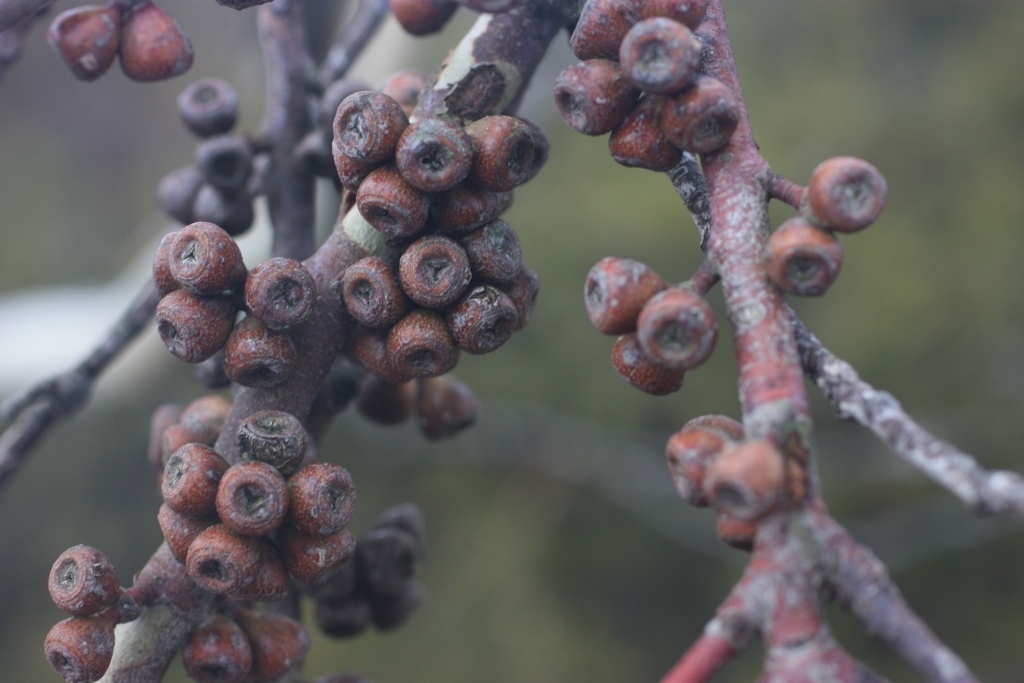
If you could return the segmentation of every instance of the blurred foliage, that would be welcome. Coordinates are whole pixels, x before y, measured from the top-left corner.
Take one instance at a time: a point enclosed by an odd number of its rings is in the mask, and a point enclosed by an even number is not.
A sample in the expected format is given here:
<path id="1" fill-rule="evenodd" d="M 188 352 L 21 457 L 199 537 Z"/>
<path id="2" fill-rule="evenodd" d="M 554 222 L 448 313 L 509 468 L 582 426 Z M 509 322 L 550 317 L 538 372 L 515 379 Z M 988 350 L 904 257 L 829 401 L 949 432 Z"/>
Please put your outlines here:
<path id="1" fill-rule="evenodd" d="M 592 331 L 581 303 L 582 283 L 589 266 L 608 254 L 645 260 L 668 280 L 685 280 L 700 262 L 696 231 L 665 177 L 614 165 L 602 140 L 570 135 L 547 96 L 552 78 L 570 58 L 561 43 L 537 77 L 527 110 L 552 136 L 552 158 L 540 177 L 520 190 L 508 215 L 543 286 L 531 326 L 491 357 L 465 357 L 457 372 L 484 400 L 484 424 L 449 445 L 423 446 L 412 427 L 391 431 L 363 425 L 352 415 L 339 421 L 322 452 L 352 470 L 360 495 L 357 532 L 385 507 L 411 499 L 426 510 L 434 543 L 424 569 L 429 600 L 405 628 L 335 645 L 318 636 L 307 666 L 312 674 L 348 668 L 388 681 L 654 681 L 684 652 L 741 572 L 743 556 L 723 549 L 708 553 L 670 533 L 677 520 L 710 533 L 712 517 L 669 499 L 655 516 L 628 507 L 645 492 L 610 493 L 630 472 L 587 478 L 559 477 L 560 457 L 612 450 L 626 458 L 641 441 L 646 462 L 659 460 L 657 443 L 693 415 L 737 412 L 734 366 L 719 293 L 710 295 L 724 325 L 716 355 L 672 398 L 644 397 L 617 378 L 607 359 L 613 341 Z M 926 426 L 993 466 L 1022 470 L 1019 454 L 1024 431 L 1024 230 L 1024 3 L 1014 0 L 865 0 L 849 2 L 735 0 L 725 4 L 755 134 L 773 169 L 802 184 L 818 161 L 843 153 L 874 162 L 889 181 L 889 206 L 876 227 L 845 239 L 845 271 L 824 299 L 795 302 L 808 324 L 832 350 L 854 363 L 865 379 L 894 393 Z M 94 84 L 77 84 L 45 45 L 42 25 L 32 33 L 25 56 L 0 85 L 0 289 L 109 279 L 153 234 L 134 228 L 153 208 L 153 189 L 163 174 L 191 159 L 193 142 L 176 120 L 173 98 L 192 79 L 213 74 L 231 79 L 241 94 L 242 130 L 256 128 L 261 107 L 261 70 L 252 11 L 237 13 L 209 4 L 167 0 L 197 46 L 196 64 L 186 78 L 152 86 L 130 83 L 115 70 Z M 167 362 L 162 382 L 119 390 L 49 437 L 0 503 L 0 658 L 6 680 L 56 680 L 41 654 L 44 633 L 60 616 L 46 596 L 45 577 L 52 560 L 69 545 L 88 542 L 110 554 L 126 583 L 159 541 L 155 480 L 143 461 L 148 413 L 164 401 L 186 402 L 199 393 L 189 369 Z M 911 603 L 987 682 L 1020 681 L 1024 630 L 1024 537 L 1018 524 L 975 520 L 856 426 L 838 423 L 815 398 L 823 487 L 834 513 L 888 561 Z M 838 608 L 831 612 L 840 641 L 894 681 L 919 680 Z M 407 66 L 430 67 L 471 20 L 460 16 L 456 27 L 409 50 Z M 488 414 L 522 415 L 520 461 L 489 456 L 511 448 Z M 753 680 L 760 666 L 754 651 L 728 667 L 721 681 Z M 565 430 L 537 460 L 537 428 Z"/>

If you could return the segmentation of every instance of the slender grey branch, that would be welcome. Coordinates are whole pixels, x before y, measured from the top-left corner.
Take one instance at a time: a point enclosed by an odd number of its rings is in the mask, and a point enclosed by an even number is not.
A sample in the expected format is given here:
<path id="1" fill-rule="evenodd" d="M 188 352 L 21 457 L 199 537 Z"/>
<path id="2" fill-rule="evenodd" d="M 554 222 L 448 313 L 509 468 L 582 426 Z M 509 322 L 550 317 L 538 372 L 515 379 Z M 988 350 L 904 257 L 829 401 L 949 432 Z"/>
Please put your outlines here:
<path id="1" fill-rule="evenodd" d="M 0 34 L 5 32 L 49 7 L 55 0 L 0 0 Z"/>
<path id="2" fill-rule="evenodd" d="M 997 470 L 991 472 L 980 467 L 974 458 L 932 435 L 906 414 L 898 401 L 888 392 L 878 390 L 863 381 L 851 365 L 830 353 L 790 309 L 792 322 L 805 372 L 820 388 L 841 418 L 855 420 L 870 429 L 899 455 L 953 493 L 975 512 L 982 514 L 998 514 L 1012 512 L 1024 516 L 1024 478 L 1013 472 Z"/>
<path id="3" fill-rule="evenodd" d="M 700 246 L 701 250 L 706 252 L 711 226 L 711 214 L 705 179 L 702 171 L 696 158 L 690 152 L 684 152 L 682 159 L 678 165 L 666 173 L 691 215 L 698 228 L 701 237 Z"/>
<path id="4" fill-rule="evenodd" d="M 388 0 L 361 0 L 354 14 L 342 33 L 332 46 L 319 69 L 318 80 L 321 87 L 325 88 L 334 81 L 343 77 L 387 16 L 390 8 Z"/>
<path id="5" fill-rule="evenodd" d="M 6 428 L 0 438 L 0 494 L 4 490 L 14 475 L 30 454 L 33 447 L 57 422 L 72 415 L 83 407 L 97 378 L 151 320 L 160 297 L 150 279 L 96 348 L 74 368 L 62 374 L 44 381 L 11 397 L 0 406 L 0 428 Z"/>
<path id="6" fill-rule="evenodd" d="M 7 28 L 0 28 L 0 81 L 6 72 L 20 57 L 24 47 L 24 40 L 30 29 L 38 19 L 45 17 L 49 11 L 45 3 L 41 8 L 17 22 Z M 4 6 L 0 0 L 0 9 Z"/>

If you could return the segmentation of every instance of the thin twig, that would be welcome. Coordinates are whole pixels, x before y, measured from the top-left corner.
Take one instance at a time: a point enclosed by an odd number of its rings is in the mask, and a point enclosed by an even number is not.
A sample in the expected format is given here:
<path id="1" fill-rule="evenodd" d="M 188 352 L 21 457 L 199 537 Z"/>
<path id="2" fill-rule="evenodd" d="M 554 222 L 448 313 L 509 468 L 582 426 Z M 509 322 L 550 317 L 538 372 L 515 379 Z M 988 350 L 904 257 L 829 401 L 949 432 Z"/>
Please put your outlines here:
<path id="1" fill-rule="evenodd" d="M 4 490 L 21 465 L 26 461 L 36 443 L 60 420 L 71 416 L 83 407 L 97 378 L 140 332 L 152 318 L 160 298 L 151 279 L 136 296 L 99 345 L 75 367 L 62 374 L 44 381 L 11 397 L 0 406 L 0 426 L 7 429 L 0 438 L 0 494 Z"/>
<path id="2" fill-rule="evenodd" d="M 678 165 L 666 173 L 691 215 L 699 231 L 700 237 L 700 249 L 706 253 L 711 225 L 711 213 L 705 179 L 697 160 L 690 152 L 684 152 L 682 159 Z"/>
<path id="3" fill-rule="evenodd" d="M 55 0 L 0 0 L 0 33 L 6 32 L 13 27 L 45 10 L 52 4 Z"/>
<path id="4" fill-rule="evenodd" d="M 862 380 L 851 365 L 828 351 L 790 309 L 791 318 L 805 372 L 817 384 L 841 418 L 855 420 L 875 433 L 899 455 L 953 493 L 975 512 L 982 514 L 998 514 L 1012 512 L 1024 516 L 1024 479 L 1014 472 L 998 470 L 989 472 L 980 467 L 974 458 L 932 435 L 906 414 L 898 401 L 890 393 L 876 389 Z"/>
<path id="5" fill-rule="evenodd" d="M 38 19 L 45 17 L 48 12 L 48 7 L 44 6 L 7 29 L 0 29 L 0 82 L 6 72 L 20 57 L 24 47 L 24 40 L 30 29 Z"/>
<path id="6" fill-rule="evenodd" d="M 324 88 L 334 81 L 344 76 L 355 60 L 361 53 L 388 14 L 390 8 L 388 0 L 361 0 L 351 19 L 339 37 L 331 47 L 320 68 L 318 76 L 319 85 Z"/>
<path id="7" fill-rule="evenodd" d="M 772 173 L 769 177 L 769 194 L 771 198 L 781 201 L 795 208 L 799 208 L 803 200 L 806 193 L 806 188 L 798 185 L 776 173 Z"/>

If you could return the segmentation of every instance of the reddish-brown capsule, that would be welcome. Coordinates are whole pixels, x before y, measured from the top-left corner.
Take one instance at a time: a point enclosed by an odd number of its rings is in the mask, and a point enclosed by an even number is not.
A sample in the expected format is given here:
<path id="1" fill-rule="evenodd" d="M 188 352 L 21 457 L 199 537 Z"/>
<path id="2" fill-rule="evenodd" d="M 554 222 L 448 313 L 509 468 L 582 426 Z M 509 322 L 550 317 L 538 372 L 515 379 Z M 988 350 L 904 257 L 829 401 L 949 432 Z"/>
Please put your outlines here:
<path id="1" fill-rule="evenodd" d="M 103 676 L 111 662 L 114 645 L 114 622 L 105 615 L 89 617 L 72 617 L 57 623 L 49 632 L 45 640 L 44 649 L 48 661 L 53 669 L 66 680 L 76 683 L 93 683 Z"/>
<path id="2" fill-rule="evenodd" d="M 189 443 L 178 449 L 170 458 L 165 468 L 161 486 L 161 490 L 165 503 L 178 513 L 198 518 L 211 514 L 216 508 L 215 502 L 219 485 L 224 474 L 228 468 L 227 462 L 210 447 L 199 443 Z"/>
<path id="3" fill-rule="evenodd" d="M 722 452 L 706 470 L 705 489 L 709 498 L 715 507 L 742 521 L 755 521 L 778 508 L 782 501 L 785 479 L 785 465 L 783 455 L 773 443 L 765 439 L 745 441 Z"/>
<path id="4" fill-rule="evenodd" d="M 802 218 L 796 217 L 785 222 L 770 237 L 767 247 L 767 266 L 770 280 L 787 293 L 802 296 L 819 296 L 824 294 L 837 277 L 842 266 L 843 250 L 841 243 L 832 233 L 816 226 Z"/>
<path id="5" fill-rule="evenodd" d="M 705 17 L 710 0 L 644 0 L 635 4 L 640 19 L 647 19 L 653 17 L 667 17 L 683 24 L 693 31 L 701 24 Z"/>
<path id="6" fill-rule="evenodd" d="M 720 539 L 731 547 L 748 552 L 753 549 L 757 530 L 756 523 L 740 520 L 722 511 L 717 517 L 716 526 L 716 533 Z"/>
<path id="7" fill-rule="evenodd" d="M 216 524 L 199 533 L 189 547 L 186 560 L 186 568 L 191 579 L 202 589 L 215 594 L 227 594 L 237 592 L 252 582 L 256 576 L 260 557 L 259 546 L 256 539 L 235 534 L 222 524 Z"/>
<path id="8" fill-rule="evenodd" d="M 302 583 L 313 586 L 323 584 L 341 569 L 342 565 L 347 562 L 356 545 L 355 539 L 347 528 L 325 536 L 315 536 L 304 533 L 288 525 L 283 525 L 280 532 L 280 546 L 285 563 L 293 576 Z"/>
<path id="9" fill-rule="evenodd" d="M 252 198 L 245 190 L 235 194 L 226 193 L 208 183 L 203 183 L 198 190 L 192 209 L 193 220 L 216 224 L 230 235 L 237 235 L 246 231 L 252 224 L 255 216 L 253 208 Z"/>
<path id="10" fill-rule="evenodd" d="M 486 282 L 508 283 L 515 279 L 522 265 L 522 251 L 518 236 L 508 223 L 499 218 L 458 240 L 468 257 L 473 277 Z"/>
<path id="11" fill-rule="evenodd" d="M 356 491 L 350 475 L 346 469 L 333 463 L 320 462 L 307 466 L 295 474 L 288 482 L 291 503 L 287 518 L 290 523 L 303 533 L 315 536 L 326 536 L 337 532 L 346 527 L 354 512 L 356 501 Z"/>
<path id="12" fill-rule="evenodd" d="M 407 315 L 390 330 L 387 341 L 387 352 L 393 366 L 398 372 L 409 377 L 422 378 L 440 375 L 452 370 L 458 363 L 459 351 L 443 318 L 435 311 L 424 309 L 418 309 Z"/>
<path id="13" fill-rule="evenodd" d="M 512 299 L 517 311 L 517 323 L 516 330 L 523 328 L 528 322 L 532 314 L 539 291 L 539 276 L 524 263 L 515 279 L 509 285 L 502 285 L 501 289 Z"/>
<path id="14" fill-rule="evenodd" d="M 171 232 L 164 236 L 154 255 L 153 266 L 153 274 L 154 284 L 158 292 L 163 296 L 181 287 L 171 273 L 170 263 L 176 232 Z"/>
<path id="15" fill-rule="evenodd" d="M 387 341 L 391 330 L 375 330 L 369 329 L 361 332 L 356 335 L 349 353 L 360 365 L 375 376 L 394 384 L 403 384 L 412 378 L 408 375 L 403 373 L 395 368 L 388 353 Z"/>
<path id="16" fill-rule="evenodd" d="M 267 329 L 257 318 L 250 316 L 239 322 L 231 333 L 224 347 L 224 370 L 231 380 L 243 386 L 265 388 L 275 386 L 287 380 L 293 372 L 297 358 L 297 354 L 293 342 L 287 333 Z"/>
<path id="17" fill-rule="evenodd" d="M 232 407 L 232 402 L 223 396 L 215 395 L 208 395 L 195 400 L 187 406 L 181 414 L 180 423 L 189 433 L 192 441 L 212 446 L 218 437 Z"/>
<path id="18" fill-rule="evenodd" d="M 133 8 L 123 22 L 119 54 L 122 70 L 131 79 L 144 82 L 167 79 L 181 74 L 188 70 L 192 64 L 194 54 L 192 44 L 179 23 L 166 12 L 151 2 L 143 2 Z"/>
<path id="19" fill-rule="evenodd" d="M 345 155 L 340 151 L 335 140 L 331 147 L 336 171 L 344 188 L 352 192 L 356 192 L 361 183 L 384 162 L 369 163 L 361 161 Z"/>
<path id="20" fill-rule="evenodd" d="M 165 463 L 162 459 L 162 443 L 164 431 L 171 426 L 177 424 L 180 420 L 182 412 L 181 406 L 174 404 L 165 404 L 158 407 L 151 415 L 150 424 L 149 441 L 147 451 L 147 459 L 158 471 L 163 471 Z"/>
<path id="21" fill-rule="evenodd" d="M 321 600 L 317 602 L 315 613 L 315 619 L 321 630 L 328 635 L 335 638 L 347 638 L 357 635 L 365 630 L 373 622 L 373 611 L 367 598 L 361 594 L 357 594 L 342 600 Z M 347 678 L 342 678 L 343 682 L 348 683 Z"/>
<path id="22" fill-rule="evenodd" d="M 172 354 L 189 363 L 199 363 L 209 358 L 224 345 L 231 331 L 235 308 L 226 298 L 199 296 L 180 288 L 164 296 L 158 305 L 155 316 L 158 332 L 165 345 Z"/>
<path id="23" fill-rule="evenodd" d="M 396 100 L 403 108 L 407 114 L 411 114 L 416 105 L 423 90 L 427 84 L 427 78 L 417 70 L 402 70 L 394 74 L 385 82 L 380 91 Z"/>
<path id="24" fill-rule="evenodd" d="M 291 475 L 299 466 L 306 452 L 308 444 L 308 433 L 299 420 L 289 413 L 281 411 L 260 411 L 244 419 L 239 426 L 236 437 L 240 457 L 246 460 L 253 460 L 266 463 L 277 469 L 285 477 Z"/>
<path id="25" fill-rule="evenodd" d="M 176 231 L 169 258 L 170 273 L 179 284 L 195 294 L 206 295 L 218 294 L 243 283 L 247 272 L 238 245 L 227 232 L 212 223 L 197 222 Z"/>
<path id="26" fill-rule="evenodd" d="M 440 31 L 459 6 L 458 0 L 389 0 L 392 13 L 406 32 L 418 36 L 426 35 Z"/>
<path id="27" fill-rule="evenodd" d="M 265 538 L 257 539 L 260 551 L 260 558 L 254 580 L 235 595 L 239 600 L 258 601 L 268 602 L 280 600 L 290 592 L 290 580 L 288 570 L 280 553 L 276 547 Z"/>
<path id="28" fill-rule="evenodd" d="M 164 503 L 158 511 L 158 522 L 165 540 L 173 556 L 181 563 L 185 563 L 189 547 L 194 539 L 203 531 L 219 521 L 215 515 L 202 518 L 189 517 L 176 512 Z"/>
<path id="29" fill-rule="evenodd" d="M 483 354 L 492 352 L 505 343 L 517 328 L 517 311 L 514 303 L 509 296 L 494 286 L 483 284 L 471 287 L 461 298 L 446 311 L 446 319 L 452 335 L 459 348 L 473 354 Z"/>
<path id="30" fill-rule="evenodd" d="M 300 623 L 280 613 L 265 611 L 259 612 L 243 609 L 236 611 L 236 620 L 247 636 L 251 645 L 253 659 L 252 668 L 247 683 L 269 683 L 277 680 L 302 660 L 309 648 L 311 643 L 309 635 Z"/>
<path id="31" fill-rule="evenodd" d="M 570 47 L 577 58 L 581 60 L 600 59 L 614 60 L 618 58 L 620 44 L 630 28 L 637 20 L 635 3 L 628 0 L 588 0 L 584 6 L 570 40 Z"/>
<path id="32" fill-rule="evenodd" d="M 466 290 L 472 275 L 470 263 L 465 250 L 452 240 L 442 236 L 428 236 L 418 240 L 408 247 L 399 259 L 399 278 L 403 290 L 414 303 L 430 308 L 441 308 L 452 303 Z"/>
<path id="33" fill-rule="evenodd" d="M 420 231 L 426 223 L 430 207 L 427 195 L 407 182 L 395 166 L 386 166 L 373 171 L 359 184 L 356 196 L 357 206 L 363 218 L 379 231 L 390 237 L 409 237 Z"/>
<path id="34" fill-rule="evenodd" d="M 671 18 L 655 17 L 638 22 L 627 33 L 620 47 L 619 60 L 623 71 L 635 86 L 646 92 L 663 94 L 677 91 L 685 87 L 694 79 L 701 54 L 701 44 L 687 27 Z"/>
<path id="35" fill-rule="evenodd" d="M 473 145 L 465 130 L 450 120 L 438 117 L 428 117 L 410 124 L 405 130 L 398 141 L 395 153 L 397 167 L 407 182 L 414 187 L 425 192 L 438 192 L 452 188 L 467 177 L 473 160 Z"/>
<path id="36" fill-rule="evenodd" d="M 332 286 L 341 296 L 349 313 L 360 323 L 370 328 L 383 328 L 390 327 L 406 313 L 410 307 L 410 302 L 402 290 L 394 265 L 387 259 L 377 256 L 369 256 L 348 267 L 340 283 Z"/>
<path id="37" fill-rule="evenodd" d="M 192 679 L 201 683 L 242 683 L 252 666 L 252 654 L 248 639 L 237 623 L 223 615 L 218 614 L 192 632 L 182 649 L 182 659 L 186 673 Z"/>
<path id="38" fill-rule="evenodd" d="M 682 150 L 697 154 L 706 154 L 724 146 L 734 133 L 739 122 L 739 102 L 732 90 L 722 82 L 708 76 L 698 76 L 693 86 L 667 99 L 662 113 L 662 124 L 666 137 L 675 145 Z"/>
<path id="39" fill-rule="evenodd" d="M 612 362 L 617 372 L 633 386 L 652 395 L 665 395 L 679 390 L 682 386 L 684 378 L 684 371 L 665 367 L 652 361 L 644 353 L 635 333 L 621 335 L 612 350 Z"/>
<path id="40" fill-rule="evenodd" d="M 532 167 L 534 148 L 533 134 L 529 126 L 521 120 L 511 116 L 498 115 L 485 117 L 471 123 L 465 129 L 470 138 L 473 149 L 473 157 L 468 179 L 478 186 L 487 190 L 499 192 L 509 191 L 521 184 Z"/>
<path id="41" fill-rule="evenodd" d="M 170 457 L 179 449 L 185 445 L 196 441 L 188 429 L 179 424 L 174 424 L 166 427 L 160 437 L 159 454 L 159 468 L 162 473 Z M 155 459 L 153 464 L 157 464 Z"/>
<path id="42" fill-rule="evenodd" d="M 228 196 L 234 196 L 244 189 L 253 169 L 252 151 L 248 142 L 243 136 L 226 134 L 211 137 L 198 144 L 195 150 L 195 163 L 206 181 Z"/>
<path id="43" fill-rule="evenodd" d="M 226 133 L 234 126 L 237 116 L 238 105 L 236 92 L 231 85 L 225 81 L 213 78 L 205 78 L 194 82 L 184 89 L 177 99 L 178 112 L 182 120 L 189 129 L 198 136 L 203 138 Z"/>
<path id="44" fill-rule="evenodd" d="M 288 328 L 303 322 L 312 312 L 317 296 L 316 287 L 310 274 L 302 264 L 292 259 L 281 257 L 274 257 L 257 265 L 250 274 L 245 284 L 245 302 L 250 312 L 272 330 L 279 330 Z"/>
<path id="45" fill-rule="evenodd" d="M 664 366 L 682 370 L 692 369 L 704 363 L 713 351 L 717 336 L 717 323 L 712 310 L 704 298 L 689 289 L 680 287 L 671 287 L 656 294 L 646 302 L 637 320 L 637 335 L 647 357 Z"/>
<path id="46" fill-rule="evenodd" d="M 616 162 L 628 167 L 637 167 L 662 172 L 668 171 L 678 165 L 682 156 L 681 150 L 671 143 L 665 135 L 661 121 L 665 98 L 655 94 L 647 94 L 612 133 L 609 139 L 609 151 Z"/>
<path id="47" fill-rule="evenodd" d="M 464 182 L 437 196 L 431 210 L 431 224 L 440 234 L 454 234 L 466 232 L 493 221 L 510 206 L 512 199 L 512 192 L 493 192 L 484 190 L 469 182 Z"/>
<path id="48" fill-rule="evenodd" d="M 640 92 L 626 76 L 618 63 L 604 59 L 594 59 L 568 66 L 556 79 L 555 90 L 556 105 L 569 126 L 583 134 L 595 136 L 608 133 L 621 123 L 638 100 Z"/>
<path id="49" fill-rule="evenodd" d="M 329 133 L 328 142 L 333 138 L 333 125 L 339 108 L 342 102 L 350 96 L 359 93 L 373 90 L 364 82 L 358 79 L 342 78 L 330 83 L 325 89 L 320 99 L 317 115 L 317 127 Z M 383 93 L 390 96 L 390 93 Z"/>
<path id="50" fill-rule="evenodd" d="M 384 425 L 395 425 L 404 422 L 412 414 L 415 390 L 415 383 L 410 381 L 400 385 L 393 384 L 377 377 L 367 377 L 361 385 L 356 405 L 361 415 L 373 423 Z"/>
<path id="51" fill-rule="evenodd" d="M 165 214 L 184 225 L 194 222 L 194 205 L 200 189 L 204 181 L 203 175 L 194 164 L 171 171 L 161 180 L 157 189 L 157 197 L 158 205 Z"/>
<path id="52" fill-rule="evenodd" d="M 232 466 L 223 474 L 216 495 L 216 506 L 217 514 L 228 529 L 245 536 L 263 536 L 277 528 L 287 512 L 289 500 L 287 484 L 279 471 L 267 463 L 256 461 L 243 461 Z"/>
<path id="53" fill-rule="evenodd" d="M 534 153 L 531 165 L 520 184 L 527 182 L 537 175 L 548 159 L 550 152 L 550 143 L 543 129 L 535 123 L 526 119 L 521 119 L 530 129 L 533 135 L 534 145 Z"/>
<path id="54" fill-rule="evenodd" d="M 355 562 L 346 562 L 329 580 L 317 586 L 303 586 L 303 592 L 314 600 L 321 601 L 340 601 L 363 593 L 358 588 L 358 580 Z"/>
<path id="55" fill-rule="evenodd" d="M 419 382 L 416 409 L 418 426 L 426 438 L 435 441 L 444 439 L 454 436 L 475 422 L 479 411 L 478 402 L 469 387 L 447 375 L 425 379 Z"/>
<path id="56" fill-rule="evenodd" d="M 666 458 L 671 476 L 676 488 L 683 500 L 693 506 L 705 507 L 711 504 L 704 486 L 705 477 L 708 467 L 730 441 L 719 432 L 711 429 L 692 429 L 689 424 L 670 437 L 666 445 Z"/>
<path id="57" fill-rule="evenodd" d="M 95 80 L 109 68 L 116 56 L 119 48 L 122 11 L 120 5 L 113 4 L 105 6 L 84 6 L 71 9 L 59 14 L 50 25 L 47 34 L 48 42 L 69 68 L 77 79 L 85 81 Z"/>
<path id="58" fill-rule="evenodd" d="M 835 157 L 819 164 L 812 173 L 806 196 L 808 205 L 813 216 L 826 227 L 841 232 L 854 232 L 865 228 L 875 221 L 883 210 L 887 193 L 887 186 L 884 178 L 874 166 L 863 160 L 851 157 Z"/>
<path id="59" fill-rule="evenodd" d="M 624 334 L 635 330 L 637 320 L 643 307 L 652 296 L 665 289 L 667 285 L 657 273 L 641 262 L 626 258 L 606 257 L 597 263 L 589 272 L 585 282 L 584 297 L 589 318 L 598 331 L 605 334 Z"/>
<path id="60" fill-rule="evenodd" d="M 102 552 L 85 545 L 77 545 L 63 552 L 54 563 L 50 572 L 48 585 L 50 596 L 56 606 L 64 611 L 76 616 L 88 616 L 114 604 L 120 596 L 121 591 L 117 574 L 111 563 Z"/>
<path id="61" fill-rule="evenodd" d="M 366 164 L 372 164 L 385 161 L 393 156 L 398 139 L 410 122 L 400 104 L 390 97 L 379 92 L 365 91 L 350 95 L 339 105 L 334 121 L 334 142 L 340 154 Z"/>

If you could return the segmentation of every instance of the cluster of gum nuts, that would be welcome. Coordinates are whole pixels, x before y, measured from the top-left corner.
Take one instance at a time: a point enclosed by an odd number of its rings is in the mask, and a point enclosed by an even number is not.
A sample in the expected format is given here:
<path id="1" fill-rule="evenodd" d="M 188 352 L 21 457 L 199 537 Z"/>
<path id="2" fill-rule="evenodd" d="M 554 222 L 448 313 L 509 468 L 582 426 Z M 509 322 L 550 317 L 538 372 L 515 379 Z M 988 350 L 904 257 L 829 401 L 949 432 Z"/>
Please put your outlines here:
<path id="1" fill-rule="evenodd" d="M 193 61 L 193 48 L 181 25 L 163 9 L 150 1 L 132 2 L 113 0 L 105 6 L 89 5 L 73 8 L 58 15 L 51 23 L 47 35 L 48 41 L 78 80 L 91 81 L 102 76 L 118 56 L 124 73 L 133 80 L 146 82 L 170 78 L 188 71 Z"/>
<path id="2" fill-rule="evenodd" d="M 730 88 L 713 77 L 697 74 L 703 47 L 693 32 L 703 20 L 710 0 L 587 0 L 571 39 L 571 49 L 583 61 L 566 68 L 555 81 L 555 101 L 566 122 L 578 132 L 594 136 L 610 133 L 609 148 L 614 159 L 623 165 L 667 172 L 680 162 L 683 151 L 703 155 L 724 146 L 739 124 L 739 102 Z"/>
<path id="3" fill-rule="evenodd" d="M 511 189 L 533 177 L 543 159 L 542 137 L 526 122 L 511 116 L 488 116 L 463 127 L 448 118 L 432 116 L 411 122 L 400 102 L 380 92 L 364 91 L 347 96 L 338 107 L 334 123 L 333 160 L 344 188 L 354 194 L 356 211 L 350 211 L 344 225 L 364 222 L 388 239 L 388 255 L 371 255 L 352 265 L 332 287 L 360 327 L 349 353 L 375 376 L 394 384 L 440 375 L 455 367 L 460 350 L 479 355 L 493 351 L 527 323 L 538 291 L 537 275 L 523 262 L 518 236 L 498 215 L 511 203 Z"/>
<path id="4" fill-rule="evenodd" d="M 670 287 L 649 267 L 632 259 L 609 257 L 598 262 L 587 275 L 584 294 L 587 310 L 594 327 L 604 334 L 621 335 L 613 348 L 612 363 L 621 376 L 639 389 L 655 395 L 671 394 L 682 386 L 685 371 L 699 366 L 712 354 L 718 329 L 712 309 L 692 282 Z M 886 197 L 886 184 L 878 170 L 864 160 L 848 157 L 837 157 L 824 162 L 814 169 L 807 187 L 799 189 L 800 215 L 784 222 L 769 238 L 764 259 L 769 280 L 785 293 L 803 296 L 822 296 L 839 274 L 843 252 L 835 232 L 854 232 L 869 226 L 881 213 Z"/>
<path id="5" fill-rule="evenodd" d="M 205 78 L 191 84 L 177 97 L 177 108 L 181 119 L 189 131 L 201 139 L 195 150 L 194 162 L 171 172 L 161 180 L 157 192 L 158 204 L 167 215 L 184 225 L 196 222 L 212 222 L 233 236 L 246 232 L 254 220 L 253 197 L 260 192 L 260 175 L 254 171 L 262 161 L 253 148 L 252 142 L 242 135 L 229 133 L 236 123 L 238 112 L 237 96 L 230 84 L 219 79 Z"/>

